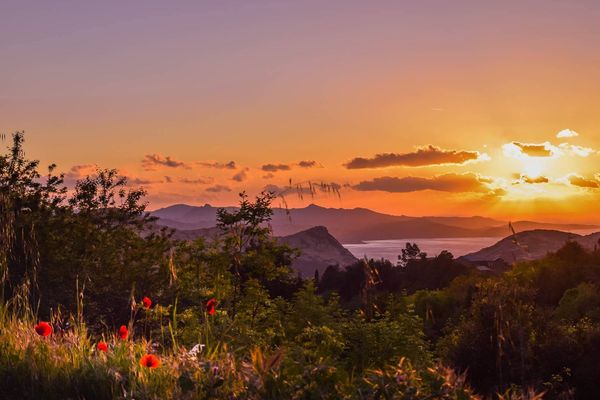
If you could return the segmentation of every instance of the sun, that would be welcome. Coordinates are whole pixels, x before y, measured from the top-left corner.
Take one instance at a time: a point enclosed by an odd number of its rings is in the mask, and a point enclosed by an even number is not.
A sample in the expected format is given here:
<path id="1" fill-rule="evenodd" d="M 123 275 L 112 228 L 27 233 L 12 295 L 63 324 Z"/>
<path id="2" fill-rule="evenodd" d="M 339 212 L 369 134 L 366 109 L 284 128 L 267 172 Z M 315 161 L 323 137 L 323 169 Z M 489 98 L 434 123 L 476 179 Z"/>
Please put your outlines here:
<path id="1" fill-rule="evenodd" d="M 541 176 L 545 169 L 546 165 L 546 160 L 539 157 L 527 157 L 521 160 L 523 165 L 522 173 L 527 176 L 531 178 L 535 178 Z"/>

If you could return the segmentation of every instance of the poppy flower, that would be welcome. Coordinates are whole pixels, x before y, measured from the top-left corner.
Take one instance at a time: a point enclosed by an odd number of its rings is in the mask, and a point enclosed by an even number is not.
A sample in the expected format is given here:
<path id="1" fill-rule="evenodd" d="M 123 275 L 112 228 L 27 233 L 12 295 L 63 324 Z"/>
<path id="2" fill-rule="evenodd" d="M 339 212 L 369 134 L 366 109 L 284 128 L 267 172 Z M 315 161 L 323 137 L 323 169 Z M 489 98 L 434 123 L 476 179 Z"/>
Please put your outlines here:
<path id="1" fill-rule="evenodd" d="M 160 361 L 159 358 L 154 355 L 150 354 L 146 354 L 140 359 L 140 363 L 143 367 L 152 368 L 156 368 L 160 365 Z"/>
<path id="2" fill-rule="evenodd" d="M 143 306 L 147 309 L 149 309 L 151 307 L 152 303 L 151 299 L 148 297 L 144 297 L 142 300 Z"/>
<path id="3" fill-rule="evenodd" d="M 108 348 L 107 343 L 102 341 L 101 341 L 97 343 L 97 350 L 99 351 L 106 352 Z"/>
<path id="4" fill-rule="evenodd" d="M 37 333 L 41 336 L 45 337 L 50 335 L 53 331 L 51 325 L 46 322 L 39 322 L 34 328 Z"/>
<path id="5" fill-rule="evenodd" d="M 118 332 L 119 337 L 123 340 L 126 340 L 128 337 L 129 333 L 127 328 L 125 325 L 121 325 Z"/>
<path id="6" fill-rule="evenodd" d="M 206 304 L 206 311 L 209 315 L 213 315 L 215 312 L 216 301 L 213 297 L 212 299 L 208 300 Z"/>

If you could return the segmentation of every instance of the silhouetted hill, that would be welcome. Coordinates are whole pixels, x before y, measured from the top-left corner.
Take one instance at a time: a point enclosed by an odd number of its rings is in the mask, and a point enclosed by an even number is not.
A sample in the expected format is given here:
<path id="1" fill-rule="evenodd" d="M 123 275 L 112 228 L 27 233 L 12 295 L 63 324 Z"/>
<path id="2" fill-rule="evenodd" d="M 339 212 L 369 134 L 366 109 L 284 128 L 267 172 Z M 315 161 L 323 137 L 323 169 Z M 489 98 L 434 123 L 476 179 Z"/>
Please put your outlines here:
<path id="1" fill-rule="evenodd" d="M 364 208 L 345 209 L 339 208 L 325 208 L 312 204 L 306 207 L 291 209 L 275 208 L 271 225 L 275 236 L 287 236 L 317 226 L 325 226 L 331 234 L 343 243 L 358 243 L 367 240 L 468 237 L 503 237 L 509 233 L 507 222 L 478 216 L 470 217 L 411 217 L 402 215 L 398 216 L 380 213 Z M 207 205 L 199 207 L 179 204 L 151 212 L 159 219 L 158 223 L 181 230 L 189 230 L 214 227 L 216 223 L 216 213 L 218 208 Z M 536 229 L 548 229 L 568 231 L 596 228 L 591 225 L 565 224 L 549 224 L 530 221 L 517 221 L 512 224 L 517 231 Z"/>
<path id="2" fill-rule="evenodd" d="M 298 258 L 294 260 L 292 266 L 301 273 L 304 278 L 311 277 L 317 269 L 321 275 L 328 266 L 337 265 L 341 267 L 345 267 L 354 263 L 358 260 L 332 236 L 324 226 L 318 226 L 298 233 L 280 238 L 280 242 L 284 243 L 292 247 L 301 249 L 302 253 Z"/>
<path id="3" fill-rule="evenodd" d="M 301 250 L 300 256 L 296 258 L 291 266 L 300 273 L 303 277 L 308 278 L 313 276 L 316 268 L 322 274 L 329 265 L 337 265 L 344 268 L 358 260 L 332 236 L 324 226 L 318 226 L 290 235 L 277 238 L 280 242 Z M 213 240 L 219 237 L 221 232 L 217 227 L 192 230 L 175 230 L 173 237 L 180 240 L 193 240 L 201 237 L 207 240 Z"/>
<path id="4" fill-rule="evenodd" d="M 532 260 L 542 258 L 550 252 L 558 251 L 568 240 L 574 240 L 580 243 L 584 247 L 592 250 L 600 238 L 600 232 L 584 236 L 568 232 L 553 230 L 546 230 L 538 229 L 528 231 L 520 232 L 516 234 L 516 244 L 512 235 L 503 239 L 491 246 L 482 249 L 476 252 L 465 255 L 459 258 L 471 261 L 489 261 L 501 258 L 510 263 L 515 261 Z"/>

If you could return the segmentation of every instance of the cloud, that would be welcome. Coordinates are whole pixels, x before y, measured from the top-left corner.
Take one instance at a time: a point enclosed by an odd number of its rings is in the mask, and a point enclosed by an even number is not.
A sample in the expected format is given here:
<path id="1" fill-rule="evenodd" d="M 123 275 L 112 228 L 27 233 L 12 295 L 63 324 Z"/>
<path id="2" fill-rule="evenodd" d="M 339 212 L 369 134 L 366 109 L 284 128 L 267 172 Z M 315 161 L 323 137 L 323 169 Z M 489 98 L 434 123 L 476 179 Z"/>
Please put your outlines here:
<path id="1" fill-rule="evenodd" d="M 516 142 L 513 142 L 502 145 L 503 154 L 508 157 L 523 160 L 534 158 L 555 158 L 566 155 L 572 156 L 585 157 L 596 152 L 594 149 L 566 143 L 562 143 L 557 146 L 547 142 L 536 144 Z"/>
<path id="2" fill-rule="evenodd" d="M 596 153 L 594 149 L 566 143 L 560 143 L 559 148 L 563 150 L 568 154 L 574 156 L 586 157 L 593 153 Z"/>
<path id="3" fill-rule="evenodd" d="M 158 183 L 162 183 L 162 181 L 158 180 L 153 180 L 141 178 L 137 178 L 126 176 L 127 182 L 130 185 L 150 185 Z"/>
<path id="4" fill-rule="evenodd" d="M 570 129 L 564 129 L 557 133 L 556 136 L 558 138 L 563 138 L 576 137 L 580 135 L 576 132 Z"/>
<path id="5" fill-rule="evenodd" d="M 164 176 L 166 184 L 167 183 L 172 183 L 173 181 L 173 179 L 169 176 Z"/>
<path id="6" fill-rule="evenodd" d="M 526 175 L 519 175 L 517 179 L 513 184 L 518 184 L 522 183 L 531 184 L 540 184 L 549 183 L 549 178 L 544 176 L 539 176 L 533 177 Z"/>
<path id="7" fill-rule="evenodd" d="M 574 186 L 585 188 L 598 188 L 600 187 L 600 183 L 598 180 L 594 179 L 588 179 L 576 174 L 571 174 L 567 177 L 569 183 Z"/>
<path id="8" fill-rule="evenodd" d="M 231 179 L 238 182 L 242 182 L 246 180 L 247 178 L 247 171 L 250 169 L 246 168 L 245 168 L 234 175 Z"/>
<path id="9" fill-rule="evenodd" d="M 447 192 L 475 192 L 486 193 L 492 190 L 487 185 L 491 179 L 481 177 L 477 174 L 469 173 L 461 174 L 449 173 L 428 178 L 407 176 L 409 177 L 381 177 L 368 181 L 364 181 L 353 186 L 354 189 L 360 191 L 382 191 L 394 193 L 406 193 L 427 190 L 431 190 Z"/>
<path id="10" fill-rule="evenodd" d="M 261 167 L 262 171 L 268 172 L 287 171 L 291 170 L 291 166 L 286 164 L 266 164 Z"/>
<path id="11" fill-rule="evenodd" d="M 298 166 L 302 168 L 314 168 L 319 166 L 317 162 L 313 160 L 305 160 L 298 162 Z"/>
<path id="12" fill-rule="evenodd" d="M 213 186 L 206 189 L 207 192 L 215 193 L 226 192 L 231 192 L 231 188 L 230 188 L 227 186 L 218 184 L 218 185 Z"/>
<path id="13" fill-rule="evenodd" d="M 513 142 L 502 145 L 503 152 L 505 156 L 518 159 L 523 159 L 529 157 L 553 157 L 562 154 L 562 151 L 557 147 L 548 142 L 537 144 Z"/>
<path id="14" fill-rule="evenodd" d="M 71 167 L 69 171 L 65 173 L 65 179 L 74 180 L 96 173 L 98 167 L 94 164 L 83 164 L 79 165 L 75 165 Z"/>
<path id="15" fill-rule="evenodd" d="M 191 167 L 182 161 L 178 161 L 173 159 L 169 156 L 163 156 L 159 154 L 149 154 L 144 156 L 144 158 L 142 161 L 142 166 L 144 170 L 151 171 L 156 170 L 157 167 L 182 168 L 186 169 L 190 169 Z"/>
<path id="16" fill-rule="evenodd" d="M 227 169 L 232 170 L 237 168 L 236 162 L 234 161 L 230 161 L 226 163 L 214 162 L 197 162 L 196 164 L 203 167 L 219 169 Z"/>
<path id="17" fill-rule="evenodd" d="M 419 148 L 414 152 L 401 154 L 389 153 L 377 154 L 371 158 L 355 158 L 344 165 L 349 169 L 382 168 L 396 166 L 419 167 L 424 166 L 443 165 L 452 164 L 461 165 L 470 162 L 490 160 L 487 154 L 476 151 L 452 150 L 445 150 L 429 144 L 428 146 Z"/>
<path id="18" fill-rule="evenodd" d="M 264 179 L 270 179 L 274 177 L 275 175 L 272 173 L 268 173 L 264 175 L 261 177 Z"/>
<path id="19" fill-rule="evenodd" d="M 200 177 L 198 178 L 193 179 L 185 178 L 181 178 L 180 177 L 179 182 L 186 184 L 209 184 L 214 182 L 214 179 L 211 177 Z"/>

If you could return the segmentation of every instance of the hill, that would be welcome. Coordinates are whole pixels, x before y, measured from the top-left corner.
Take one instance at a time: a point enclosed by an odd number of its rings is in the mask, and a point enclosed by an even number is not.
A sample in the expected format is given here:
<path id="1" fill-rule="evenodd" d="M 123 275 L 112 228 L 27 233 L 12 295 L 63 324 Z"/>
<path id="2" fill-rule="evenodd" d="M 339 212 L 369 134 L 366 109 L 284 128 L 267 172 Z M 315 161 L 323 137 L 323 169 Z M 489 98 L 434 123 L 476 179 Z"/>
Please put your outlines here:
<path id="1" fill-rule="evenodd" d="M 547 253 L 556 251 L 560 248 L 569 240 L 574 240 L 580 243 L 584 247 L 592 250 L 600 238 L 600 232 L 584 236 L 573 233 L 554 230 L 549 230 L 537 229 L 528 231 L 520 232 L 516 234 L 516 244 L 513 235 L 504 238 L 493 245 L 472 253 L 465 255 L 459 258 L 472 262 L 477 261 L 490 261 L 500 258 L 510 263 L 516 261 L 531 260 L 543 258 Z"/>
<path id="2" fill-rule="evenodd" d="M 301 254 L 292 262 L 292 267 L 301 274 L 302 277 L 307 278 L 312 277 L 316 269 L 322 274 L 328 266 L 335 265 L 342 267 L 350 265 L 357 261 L 350 251 L 343 247 L 339 241 L 329 233 L 326 227 L 322 226 L 317 226 L 294 234 L 277 238 L 280 242 L 300 250 Z M 193 230 L 175 230 L 173 237 L 180 240 L 193 240 L 201 237 L 210 240 L 218 237 L 221 233 L 217 227 L 211 228 L 204 228 Z"/>

